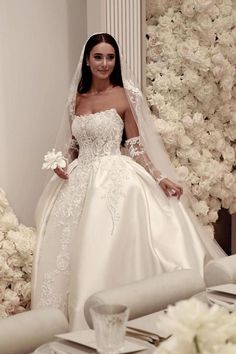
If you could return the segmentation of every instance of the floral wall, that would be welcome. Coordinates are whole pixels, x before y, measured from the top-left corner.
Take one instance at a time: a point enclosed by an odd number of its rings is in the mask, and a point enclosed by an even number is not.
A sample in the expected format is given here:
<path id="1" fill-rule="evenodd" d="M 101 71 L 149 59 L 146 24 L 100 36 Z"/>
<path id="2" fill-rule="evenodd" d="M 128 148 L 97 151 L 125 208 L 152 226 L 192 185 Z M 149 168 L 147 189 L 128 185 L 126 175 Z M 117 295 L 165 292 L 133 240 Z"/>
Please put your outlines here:
<path id="1" fill-rule="evenodd" d="M 13 210 L 10 206 L 5 193 L 1 188 L 0 190 L 0 318 L 4 318 L 12 314 L 21 312 L 29 308 L 31 295 L 31 276 L 33 253 L 35 238 L 35 233 L 33 229 L 25 226 L 19 222 Z"/>
<path id="2" fill-rule="evenodd" d="M 218 212 L 221 207 L 228 209 L 231 214 L 236 213 L 236 171 L 235 167 L 236 137 L 236 0 L 147 0 L 147 65 L 146 69 L 147 83 L 146 93 L 149 104 L 155 118 L 156 126 L 164 141 L 167 150 L 181 180 L 185 181 L 193 196 L 191 206 L 202 223 L 212 231 L 212 224 L 218 219 Z"/>

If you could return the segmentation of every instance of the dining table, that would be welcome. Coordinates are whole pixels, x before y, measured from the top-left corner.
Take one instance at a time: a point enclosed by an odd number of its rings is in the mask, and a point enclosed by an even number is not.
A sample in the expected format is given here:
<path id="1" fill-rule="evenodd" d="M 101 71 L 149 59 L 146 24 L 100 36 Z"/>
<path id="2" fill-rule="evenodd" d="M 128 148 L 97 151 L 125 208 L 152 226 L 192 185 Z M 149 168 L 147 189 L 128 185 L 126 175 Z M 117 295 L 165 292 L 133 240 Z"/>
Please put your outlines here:
<path id="1" fill-rule="evenodd" d="M 134 319 L 127 322 L 127 329 L 126 340 L 141 347 L 133 351 L 128 352 L 124 351 L 124 353 L 140 352 L 140 354 L 150 354 L 157 353 L 158 344 L 150 343 L 150 341 L 144 339 L 145 335 L 143 336 L 145 332 L 150 333 L 145 338 L 152 337 L 157 335 L 161 338 L 169 336 L 163 328 L 163 333 L 160 332 L 160 327 L 157 331 L 157 325 L 158 319 L 166 312 L 166 308 L 164 310 L 157 312 L 149 314 L 145 316 Z M 38 347 L 32 354 L 92 354 L 97 353 L 96 349 L 82 344 L 77 342 L 57 337 L 55 339 Z M 193 296 L 203 302 L 209 303 L 208 302 L 205 290 L 203 292 L 196 294 Z M 141 335 L 131 336 L 132 329 L 137 330 Z"/>
<path id="2" fill-rule="evenodd" d="M 127 322 L 127 331 L 126 340 L 140 347 L 131 352 L 139 352 L 143 354 L 151 354 L 155 352 L 158 345 L 151 343 L 145 339 L 152 338 L 158 335 L 162 336 L 162 333 L 156 331 L 156 324 L 158 320 L 158 317 L 164 313 L 164 310 L 134 319 Z M 90 354 L 96 353 L 96 349 L 68 340 L 57 337 L 56 336 L 54 340 L 44 344 L 37 348 L 32 354 Z M 147 331 L 147 336 L 144 335 Z M 134 333 L 134 335 L 131 334 Z"/>

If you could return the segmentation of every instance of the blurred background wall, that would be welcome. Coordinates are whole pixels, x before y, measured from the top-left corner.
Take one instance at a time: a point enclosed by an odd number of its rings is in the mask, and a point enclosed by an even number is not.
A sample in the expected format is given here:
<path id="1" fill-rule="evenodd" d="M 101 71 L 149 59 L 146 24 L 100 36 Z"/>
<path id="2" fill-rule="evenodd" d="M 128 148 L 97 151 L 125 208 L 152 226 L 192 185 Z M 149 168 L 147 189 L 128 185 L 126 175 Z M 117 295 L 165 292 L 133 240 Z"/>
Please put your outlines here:
<path id="1" fill-rule="evenodd" d="M 41 170 L 43 156 L 54 144 L 55 137 L 63 112 L 70 82 L 79 57 L 82 46 L 87 36 L 87 12 L 85 0 L 0 0 L 0 100 L 0 185 L 6 192 L 9 200 L 19 220 L 29 226 L 34 226 L 34 212 L 36 203 L 42 190 L 45 178 L 45 172 Z"/>

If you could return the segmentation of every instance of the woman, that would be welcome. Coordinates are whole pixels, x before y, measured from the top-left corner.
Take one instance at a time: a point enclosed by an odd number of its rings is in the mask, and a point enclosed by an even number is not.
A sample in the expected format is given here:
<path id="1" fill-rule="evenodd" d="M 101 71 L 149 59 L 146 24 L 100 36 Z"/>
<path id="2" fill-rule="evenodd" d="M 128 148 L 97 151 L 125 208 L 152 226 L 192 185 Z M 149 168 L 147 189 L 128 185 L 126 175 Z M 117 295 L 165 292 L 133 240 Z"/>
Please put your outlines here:
<path id="1" fill-rule="evenodd" d="M 61 308 L 69 317 L 71 329 L 86 328 L 83 312 L 83 304 L 90 295 L 102 289 L 116 286 L 160 273 L 183 268 L 194 268 L 203 273 L 204 265 L 209 259 L 225 255 L 218 245 L 206 235 L 202 235 L 202 230 L 180 200 L 183 188 L 165 176 L 174 176 L 171 166 L 152 123 L 149 111 L 141 93 L 121 72 L 121 62 L 118 45 L 111 35 L 104 33 L 92 35 L 87 41 L 73 80 L 69 97 L 69 117 L 62 130 L 65 139 L 60 138 L 64 145 L 70 138 L 72 143 L 69 149 L 72 162 L 67 169 L 56 168 L 54 176 L 43 193 L 39 206 L 38 239 L 33 272 L 32 307 L 53 306 Z"/>

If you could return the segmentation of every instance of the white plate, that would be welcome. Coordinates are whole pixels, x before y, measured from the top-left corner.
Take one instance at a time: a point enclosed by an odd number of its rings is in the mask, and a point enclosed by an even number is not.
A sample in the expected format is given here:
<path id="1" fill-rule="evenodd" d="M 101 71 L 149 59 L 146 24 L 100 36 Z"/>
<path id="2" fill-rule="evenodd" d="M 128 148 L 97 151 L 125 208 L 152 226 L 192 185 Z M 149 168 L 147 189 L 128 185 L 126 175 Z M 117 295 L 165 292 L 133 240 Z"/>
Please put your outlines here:
<path id="1" fill-rule="evenodd" d="M 84 330 L 82 331 L 77 331 L 65 333 L 58 335 L 55 336 L 59 338 L 60 338 L 80 344 L 81 344 L 88 347 L 96 349 L 95 334 L 93 330 Z M 145 343 L 142 345 L 138 343 L 134 343 L 133 341 L 129 341 L 126 337 L 124 348 L 119 352 L 122 353 L 129 353 L 143 350 L 148 348 L 148 344 L 146 347 Z"/>
<path id="2" fill-rule="evenodd" d="M 223 284 L 221 285 L 208 288 L 206 293 L 209 303 L 213 303 L 217 304 L 226 308 L 230 311 L 235 311 L 236 309 L 236 284 Z"/>

